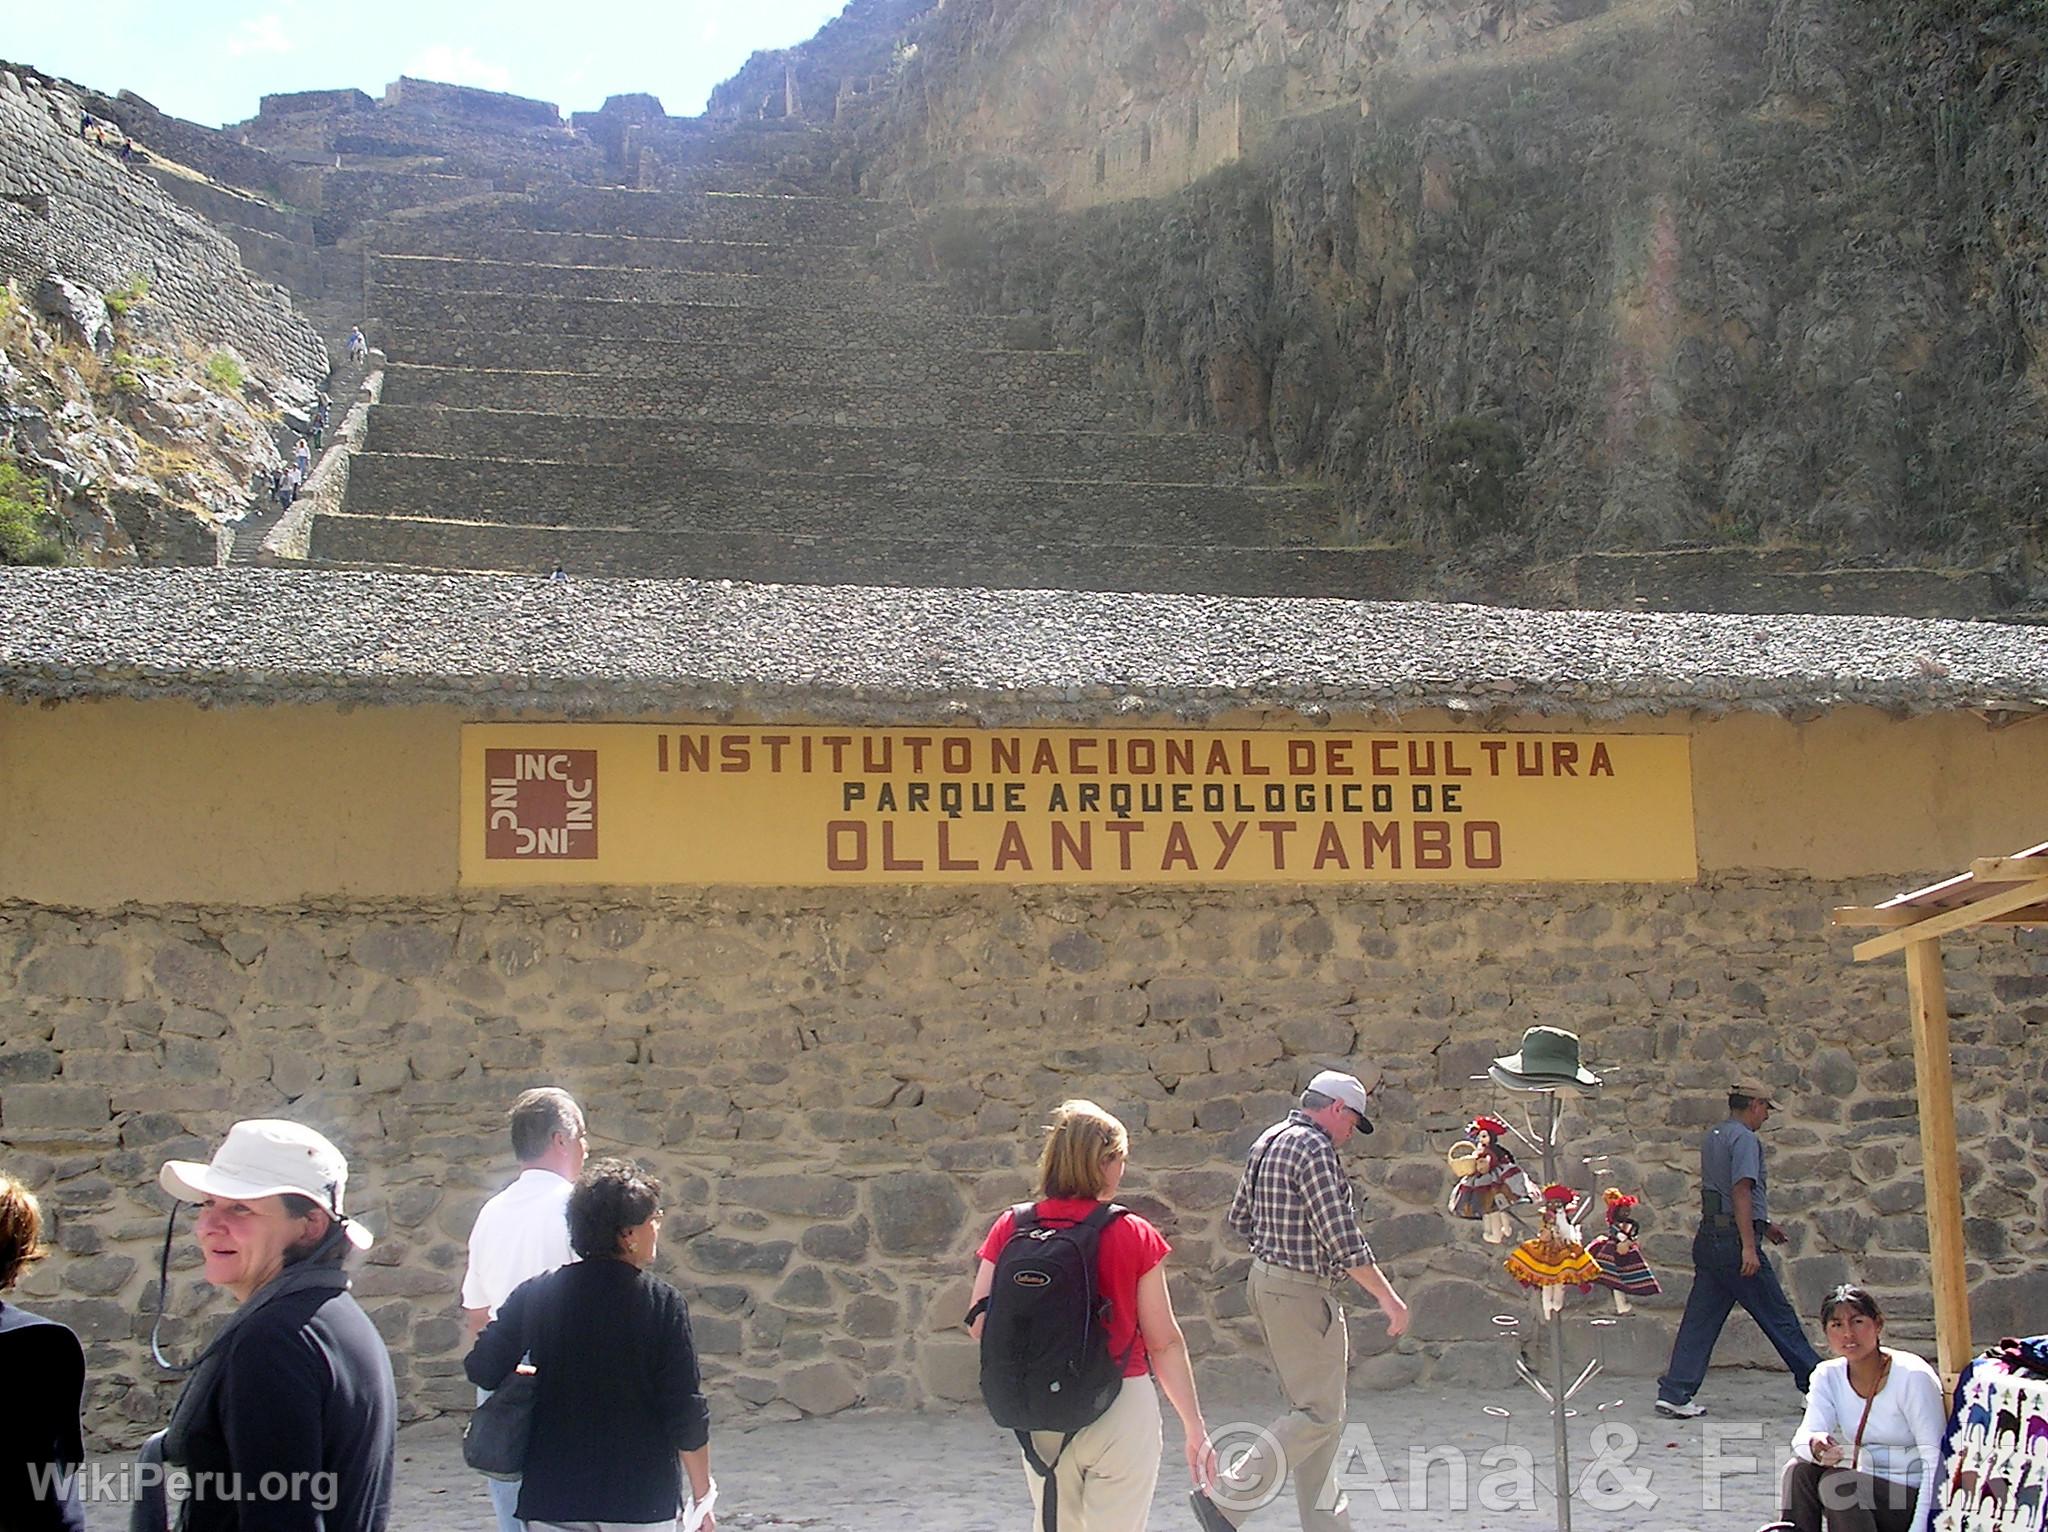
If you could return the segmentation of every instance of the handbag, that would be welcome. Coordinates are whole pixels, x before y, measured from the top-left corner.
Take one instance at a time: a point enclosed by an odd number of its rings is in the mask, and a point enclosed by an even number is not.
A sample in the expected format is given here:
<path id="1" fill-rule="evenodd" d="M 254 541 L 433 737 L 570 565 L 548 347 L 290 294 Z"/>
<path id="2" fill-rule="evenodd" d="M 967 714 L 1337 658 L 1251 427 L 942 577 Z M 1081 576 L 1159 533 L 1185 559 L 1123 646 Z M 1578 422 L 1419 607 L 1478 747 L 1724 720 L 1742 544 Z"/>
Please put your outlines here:
<path id="1" fill-rule="evenodd" d="M 538 1372 L 528 1361 L 522 1361 L 504 1383 L 475 1407 L 466 1426 L 462 1442 L 464 1462 L 478 1473 L 496 1480 L 516 1482 L 523 1478 L 538 1386 Z"/>

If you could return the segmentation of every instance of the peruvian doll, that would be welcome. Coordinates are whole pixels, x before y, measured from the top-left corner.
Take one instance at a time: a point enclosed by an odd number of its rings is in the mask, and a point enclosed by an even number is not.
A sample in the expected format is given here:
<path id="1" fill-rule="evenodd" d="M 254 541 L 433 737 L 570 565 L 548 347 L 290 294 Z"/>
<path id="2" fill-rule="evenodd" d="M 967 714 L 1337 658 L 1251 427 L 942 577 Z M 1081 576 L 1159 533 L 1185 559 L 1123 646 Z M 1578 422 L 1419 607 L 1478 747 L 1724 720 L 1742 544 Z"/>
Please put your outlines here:
<path id="1" fill-rule="evenodd" d="M 1636 1212 L 1640 1200 L 1611 1187 L 1604 1192 L 1606 1231 L 1587 1243 L 1586 1250 L 1601 1270 L 1597 1283 L 1612 1290 L 1616 1314 L 1631 1313 L 1630 1298 L 1657 1295 L 1662 1287 L 1640 1250 L 1640 1222 Z"/>
<path id="2" fill-rule="evenodd" d="M 1468 1138 L 1449 1151 L 1448 1164 L 1460 1176 L 1447 1207 L 1453 1217 L 1483 1221 L 1483 1238 L 1490 1243 L 1504 1243 L 1513 1231 L 1508 1207 L 1534 1200 L 1526 1173 L 1521 1169 L 1506 1142 L 1508 1130 L 1504 1121 L 1482 1114 L 1473 1119 L 1467 1130 Z"/>
<path id="3" fill-rule="evenodd" d="M 1577 1195 L 1569 1186 L 1553 1185 L 1543 1188 L 1540 1232 L 1536 1237 L 1519 1245 L 1503 1264 L 1521 1285 L 1539 1290 L 1542 1316 L 1546 1319 L 1562 1310 L 1568 1286 L 1576 1286 L 1588 1291 L 1600 1279 L 1601 1271 L 1580 1242 L 1578 1229 L 1573 1220 Z"/>

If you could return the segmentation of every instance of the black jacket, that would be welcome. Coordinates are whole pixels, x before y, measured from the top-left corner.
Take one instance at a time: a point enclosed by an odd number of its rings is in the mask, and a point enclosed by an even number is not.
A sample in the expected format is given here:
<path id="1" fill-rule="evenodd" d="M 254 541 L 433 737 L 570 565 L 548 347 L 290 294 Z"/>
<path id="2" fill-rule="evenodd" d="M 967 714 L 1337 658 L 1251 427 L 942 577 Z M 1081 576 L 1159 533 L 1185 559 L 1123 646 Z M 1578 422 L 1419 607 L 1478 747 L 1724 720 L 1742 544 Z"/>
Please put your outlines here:
<path id="1" fill-rule="evenodd" d="M 709 1422 L 684 1298 L 674 1288 L 618 1259 L 584 1260 L 528 1281 L 514 1291 L 478 1338 L 465 1363 L 468 1377 L 481 1388 L 497 1389 L 529 1351 L 539 1378 L 517 1515 L 523 1521 L 663 1522 L 677 1515 L 682 1488 L 677 1452 L 706 1446 Z"/>
<path id="2" fill-rule="evenodd" d="M 184 1464 L 195 1478 L 182 1525 L 184 1532 L 385 1532 L 390 1512 L 397 1404 L 389 1355 L 381 1338 L 351 1293 L 336 1291 L 291 1293 L 251 1315 L 225 1352 L 218 1392 L 192 1426 Z"/>
<path id="3" fill-rule="evenodd" d="M 85 1532 L 82 1498 L 75 1477 L 60 1496 L 47 1478 L 54 1471 L 76 1471 L 84 1462 L 80 1417 L 86 1365 L 80 1343 L 71 1329 L 9 1305 L 0 1304 L 0 1532 Z"/>

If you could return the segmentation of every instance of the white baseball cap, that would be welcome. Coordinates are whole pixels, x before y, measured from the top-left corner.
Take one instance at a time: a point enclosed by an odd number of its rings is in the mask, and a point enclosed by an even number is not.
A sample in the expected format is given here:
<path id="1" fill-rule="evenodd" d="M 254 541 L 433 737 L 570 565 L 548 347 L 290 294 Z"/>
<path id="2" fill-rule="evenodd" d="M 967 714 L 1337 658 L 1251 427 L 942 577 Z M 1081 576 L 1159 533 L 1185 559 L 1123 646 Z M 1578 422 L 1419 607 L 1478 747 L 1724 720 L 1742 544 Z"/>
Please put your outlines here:
<path id="1" fill-rule="evenodd" d="M 291 1194 L 308 1197 L 329 1211 L 341 1223 L 350 1242 L 359 1250 L 369 1249 L 375 1237 L 361 1223 L 348 1219 L 343 1210 L 348 1168 L 346 1158 L 325 1136 L 301 1124 L 280 1119 L 254 1119 L 235 1123 L 210 1162 L 171 1161 L 162 1165 L 158 1182 L 172 1197 L 192 1203 L 214 1198 L 244 1201 L 262 1197 Z"/>
<path id="2" fill-rule="evenodd" d="M 1313 1077 L 1306 1089 L 1328 1097 L 1352 1109 L 1360 1117 L 1359 1128 L 1366 1133 L 1374 1132 L 1373 1125 L 1367 1118 L 1369 1107 L 1367 1093 L 1362 1083 L 1356 1076 L 1336 1070 L 1323 1070 Z"/>

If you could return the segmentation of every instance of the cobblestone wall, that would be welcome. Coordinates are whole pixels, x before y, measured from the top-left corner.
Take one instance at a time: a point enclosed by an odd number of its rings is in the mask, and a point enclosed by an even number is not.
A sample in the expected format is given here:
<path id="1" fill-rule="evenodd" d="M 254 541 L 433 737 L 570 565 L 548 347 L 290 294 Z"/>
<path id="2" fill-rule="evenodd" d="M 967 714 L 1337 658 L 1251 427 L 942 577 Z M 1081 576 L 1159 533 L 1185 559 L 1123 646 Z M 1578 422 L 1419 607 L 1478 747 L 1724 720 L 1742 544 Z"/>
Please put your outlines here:
<path id="1" fill-rule="evenodd" d="M 1617 1368 L 1654 1368 L 1683 1294 L 1694 1141 L 1732 1074 L 1758 1073 L 1790 1092 L 1770 1131 L 1774 1206 L 1795 1237 L 1785 1256 L 1800 1307 L 1849 1275 L 1880 1289 L 1903 1341 L 1924 1337 L 1929 1307 L 1910 1046 L 1897 964 L 1854 965 L 1823 912 L 1875 888 L 1731 879 L 1695 888 L 1372 892 L 847 892 L 602 903 L 476 902 L 293 910 L 132 909 L 109 917 L 18 906 L 0 910 L 0 1152 L 54 1212 L 59 1253 L 27 1277 L 22 1301 L 76 1326 L 89 1342 L 95 1428 L 129 1438 L 161 1419 L 169 1393 L 145 1355 L 162 1158 L 202 1152 L 236 1115 L 289 1112 L 333 1134 L 353 1158 L 352 1194 L 381 1237 L 357 1289 L 393 1349 L 407 1415 L 466 1405 L 455 1293 L 474 1210 L 510 1173 L 499 1114 L 520 1088 L 559 1082 L 586 1102 L 599 1149 L 643 1159 L 670 1183 L 662 1266 L 690 1295 L 719 1416 L 961 1401 L 974 1393 L 973 1348 L 958 1332 L 975 1240 L 997 1209 L 1020 1196 L 1045 1108 L 1072 1093 L 1102 1100 L 1134 1130 L 1129 1196 L 1168 1228 L 1173 1290 L 1205 1378 L 1256 1365 L 1240 1252 L 1219 1228 L 1243 1148 L 1313 1068 L 1347 1060 L 1384 1072 L 1379 1131 L 1349 1154 L 1377 1251 L 1415 1306 L 1414 1338 L 1393 1349 L 1358 1324 L 1358 1381 L 1505 1381 L 1512 1366 L 1488 1319 L 1517 1305 L 1475 1228 L 1443 1217 L 1444 1152 L 1468 1110 L 1501 1103 L 1467 1079 L 1533 1023 L 1575 1026 L 1611 1089 L 1570 1114 L 1574 1149 L 1613 1156 L 1608 1178 L 1647 1194 L 1649 1252 L 1668 1288 L 1604 1341 Z M 1982 1332 L 2041 1327 L 2044 1160 L 2035 1129 L 2048 1061 L 2048 940 L 1999 930 L 1949 946 L 1974 1303 Z M 181 1248 L 167 1332 L 173 1351 L 189 1356 L 214 1311 Z M 1760 1342 L 1738 1319 L 1721 1359 L 1761 1358 Z"/>

